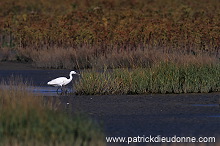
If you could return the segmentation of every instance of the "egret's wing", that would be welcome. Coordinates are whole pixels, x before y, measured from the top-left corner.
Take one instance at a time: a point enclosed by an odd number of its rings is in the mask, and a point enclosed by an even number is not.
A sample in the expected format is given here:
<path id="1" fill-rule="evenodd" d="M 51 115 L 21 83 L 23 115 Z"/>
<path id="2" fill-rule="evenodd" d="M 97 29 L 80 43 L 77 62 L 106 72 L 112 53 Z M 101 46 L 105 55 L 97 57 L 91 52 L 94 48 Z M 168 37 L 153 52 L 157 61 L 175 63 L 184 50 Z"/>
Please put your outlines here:
<path id="1" fill-rule="evenodd" d="M 48 85 L 59 86 L 63 85 L 65 81 L 67 78 L 65 77 L 61 77 L 54 79 L 50 81 L 47 83 Z"/>

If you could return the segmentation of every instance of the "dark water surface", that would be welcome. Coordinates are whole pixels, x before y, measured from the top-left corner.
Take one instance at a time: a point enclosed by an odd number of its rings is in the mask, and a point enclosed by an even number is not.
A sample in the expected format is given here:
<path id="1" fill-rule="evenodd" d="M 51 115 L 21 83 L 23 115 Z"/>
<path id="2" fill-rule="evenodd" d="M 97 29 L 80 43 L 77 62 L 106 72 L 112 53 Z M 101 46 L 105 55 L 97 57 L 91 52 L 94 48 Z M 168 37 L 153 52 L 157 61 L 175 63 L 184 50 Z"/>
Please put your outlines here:
<path id="1" fill-rule="evenodd" d="M 220 95 L 216 93 L 210 94 L 201 94 L 157 95 L 117 95 L 111 96 L 76 96 L 72 98 L 68 97 L 60 97 L 63 103 L 70 103 L 73 111 L 80 111 L 88 114 L 95 119 L 103 122 L 107 135 L 112 136 L 141 136 L 154 135 L 171 136 L 175 135 L 182 136 L 215 136 L 219 135 L 220 131 L 220 112 L 219 101 Z M 194 106 L 198 104 L 203 106 Z M 204 105 L 208 104 L 208 106 Z"/>
<path id="2" fill-rule="evenodd" d="M 164 136 L 219 136 L 220 132 L 220 93 L 198 94 L 167 94 L 145 95 L 123 95 L 89 96 L 78 96 L 74 95 L 68 96 L 60 96 L 55 93 L 56 88 L 49 87 L 45 84 L 50 80 L 60 76 L 64 76 L 69 77 L 69 70 L 0 70 L 0 80 L 9 78 L 11 75 L 18 76 L 32 80 L 34 86 L 33 92 L 39 93 L 49 97 L 47 98 L 55 98 L 59 100 L 64 107 L 74 112 L 81 112 L 88 115 L 103 125 L 105 131 L 107 136 L 147 136 L 151 135 L 155 136 L 159 135 Z M 70 86 L 67 88 L 71 88 L 71 84 Z"/>

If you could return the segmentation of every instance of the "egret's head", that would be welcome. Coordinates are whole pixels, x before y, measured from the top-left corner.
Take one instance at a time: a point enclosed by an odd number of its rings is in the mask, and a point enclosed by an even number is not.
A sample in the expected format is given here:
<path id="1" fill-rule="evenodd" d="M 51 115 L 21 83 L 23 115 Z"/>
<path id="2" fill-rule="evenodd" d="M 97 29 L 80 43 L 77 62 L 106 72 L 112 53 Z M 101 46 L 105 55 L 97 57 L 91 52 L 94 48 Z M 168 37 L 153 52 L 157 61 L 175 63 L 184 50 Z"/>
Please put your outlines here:
<path id="1" fill-rule="evenodd" d="M 71 71 L 70 74 L 74 74 L 81 75 L 75 72 L 75 71 Z"/>

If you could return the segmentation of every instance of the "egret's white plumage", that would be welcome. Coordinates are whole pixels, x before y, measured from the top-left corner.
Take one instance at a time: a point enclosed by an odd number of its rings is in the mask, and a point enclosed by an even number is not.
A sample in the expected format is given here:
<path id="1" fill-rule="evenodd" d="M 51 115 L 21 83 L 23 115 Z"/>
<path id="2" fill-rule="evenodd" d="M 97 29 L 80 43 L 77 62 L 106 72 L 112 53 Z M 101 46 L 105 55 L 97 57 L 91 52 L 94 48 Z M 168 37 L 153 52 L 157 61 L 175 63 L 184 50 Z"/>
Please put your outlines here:
<path id="1" fill-rule="evenodd" d="M 62 90 L 62 86 L 64 86 L 71 82 L 72 80 L 72 75 L 75 74 L 80 75 L 74 71 L 71 71 L 69 75 L 71 77 L 68 79 L 65 77 L 59 77 L 48 82 L 47 84 L 50 85 L 57 87 L 58 87 L 57 92 L 60 87 Z"/>

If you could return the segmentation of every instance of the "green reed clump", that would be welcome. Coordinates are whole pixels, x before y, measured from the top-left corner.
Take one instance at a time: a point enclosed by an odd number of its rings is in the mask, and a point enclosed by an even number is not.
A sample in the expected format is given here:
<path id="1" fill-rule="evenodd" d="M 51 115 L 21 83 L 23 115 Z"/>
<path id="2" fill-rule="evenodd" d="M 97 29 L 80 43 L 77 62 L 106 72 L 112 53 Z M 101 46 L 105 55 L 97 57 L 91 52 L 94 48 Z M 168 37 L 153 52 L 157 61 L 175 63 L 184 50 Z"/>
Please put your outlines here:
<path id="1" fill-rule="evenodd" d="M 194 65 L 180 66 L 174 64 L 168 63 L 162 63 L 158 65 L 151 68 L 124 69 L 115 69 L 111 71 L 107 72 L 84 71 L 82 74 L 82 78 L 77 82 L 75 83 L 76 93 L 79 94 L 135 94 L 158 93 L 200 93 L 215 92 L 220 91 L 220 65 L 210 65 L 198 66 Z"/>
<path id="2" fill-rule="evenodd" d="M 50 101 L 45 102 L 44 98 L 41 96 L 37 96 L 27 91 L 27 87 L 26 83 L 18 83 L 14 81 L 9 81 L 10 84 L 2 83 L 0 90 L 0 145 L 74 145 L 78 146 L 97 145 L 104 145 L 103 138 L 103 134 L 99 126 L 91 120 L 88 117 L 76 114 L 70 116 L 70 115 L 59 110 L 50 109 L 48 105 L 51 105 Z"/>

